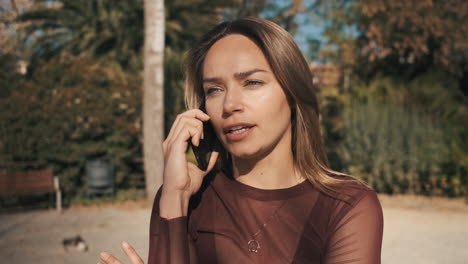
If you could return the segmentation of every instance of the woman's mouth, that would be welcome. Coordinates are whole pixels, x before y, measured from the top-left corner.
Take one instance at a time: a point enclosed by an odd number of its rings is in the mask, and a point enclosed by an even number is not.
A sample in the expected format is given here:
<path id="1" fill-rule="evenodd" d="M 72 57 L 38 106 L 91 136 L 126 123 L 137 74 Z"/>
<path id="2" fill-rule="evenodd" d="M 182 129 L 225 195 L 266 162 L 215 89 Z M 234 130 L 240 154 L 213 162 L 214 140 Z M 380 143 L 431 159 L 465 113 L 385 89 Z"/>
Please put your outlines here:
<path id="1" fill-rule="evenodd" d="M 245 126 L 238 126 L 230 128 L 226 134 L 228 140 L 233 141 L 239 141 L 243 139 L 248 136 L 254 127 L 254 126 L 249 127 Z"/>
<path id="2" fill-rule="evenodd" d="M 250 128 L 247 127 L 239 127 L 231 129 L 228 133 L 232 133 L 235 134 L 240 133 L 247 130 L 248 129 Z"/>

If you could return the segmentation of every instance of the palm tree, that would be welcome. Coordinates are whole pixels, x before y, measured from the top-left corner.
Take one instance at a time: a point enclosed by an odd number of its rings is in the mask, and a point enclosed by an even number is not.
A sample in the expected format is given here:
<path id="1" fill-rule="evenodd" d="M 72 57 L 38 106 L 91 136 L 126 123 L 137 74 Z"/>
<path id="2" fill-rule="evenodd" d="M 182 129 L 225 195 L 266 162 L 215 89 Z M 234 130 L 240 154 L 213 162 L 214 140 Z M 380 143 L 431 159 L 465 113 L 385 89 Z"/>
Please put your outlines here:
<path id="1" fill-rule="evenodd" d="M 110 55 L 124 64 L 129 57 L 140 51 L 143 45 L 143 0 L 120 1 L 98 0 L 36 0 L 33 8 L 27 12 L 22 14 L 17 18 L 17 22 L 30 22 L 23 30 L 28 36 L 35 35 L 35 56 L 47 59 L 65 52 L 75 55 L 87 54 L 98 57 Z M 197 40 L 200 35 L 222 20 L 222 11 L 228 8 L 236 9 L 238 4 L 238 0 L 212 0 L 202 1 L 189 0 L 185 1 L 169 1 L 165 7 L 165 35 L 166 47 L 170 47 L 174 51 L 186 51 Z"/>
<path id="2" fill-rule="evenodd" d="M 34 33 L 37 37 L 34 41 L 33 61 L 39 58 L 47 60 L 64 52 L 74 55 L 89 55 L 95 57 L 111 57 L 116 60 L 123 66 L 127 66 L 138 53 L 142 46 L 143 13 L 141 0 L 127 1 L 81 0 L 68 1 L 64 0 L 38 0 L 33 9 L 19 16 L 17 21 L 22 22 L 26 21 L 31 22 L 23 29 L 29 37 Z"/>
<path id="3" fill-rule="evenodd" d="M 171 51 L 185 51 L 190 48 L 201 35 L 223 20 L 223 10 L 234 8 L 238 5 L 238 0 L 208 0 L 204 1 L 190 0 L 184 1 L 167 1 L 166 6 L 166 47 L 170 47 Z"/>

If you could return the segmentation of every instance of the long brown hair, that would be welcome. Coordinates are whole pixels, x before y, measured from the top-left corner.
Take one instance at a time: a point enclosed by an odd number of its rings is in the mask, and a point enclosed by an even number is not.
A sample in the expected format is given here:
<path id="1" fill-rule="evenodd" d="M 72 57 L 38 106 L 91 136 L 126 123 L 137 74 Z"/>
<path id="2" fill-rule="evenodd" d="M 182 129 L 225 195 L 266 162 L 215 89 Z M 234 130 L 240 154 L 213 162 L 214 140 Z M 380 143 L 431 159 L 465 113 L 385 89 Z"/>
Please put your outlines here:
<path id="1" fill-rule="evenodd" d="M 186 72 L 186 89 L 185 94 L 186 104 L 189 109 L 198 108 L 204 99 L 204 92 L 202 86 L 203 65 L 207 52 L 215 42 L 228 35 L 235 34 L 240 34 L 249 38 L 261 49 L 279 83 L 287 96 L 291 108 L 292 138 L 292 148 L 295 165 L 299 172 L 309 180 L 315 187 L 324 192 L 331 195 L 338 194 L 335 187 L 344 183 L 355 182 L 363 184 L 361 180 L 348 175 L 331 170 L 328 166 L 328 161 L 320 132 L 319 115 L 319 107 L 315 88 L 312 81 L 312 74 L 307 63 L 291 35 L 278 25 L 270 21 L 258 18 L 245 18 L 219 24 L 201 38 L 198 44 L 191 50 L 187 59 Z M 222 169 L 231 166 L 230 154 L 224 149 L 220 149 L 220 165 Z"/>

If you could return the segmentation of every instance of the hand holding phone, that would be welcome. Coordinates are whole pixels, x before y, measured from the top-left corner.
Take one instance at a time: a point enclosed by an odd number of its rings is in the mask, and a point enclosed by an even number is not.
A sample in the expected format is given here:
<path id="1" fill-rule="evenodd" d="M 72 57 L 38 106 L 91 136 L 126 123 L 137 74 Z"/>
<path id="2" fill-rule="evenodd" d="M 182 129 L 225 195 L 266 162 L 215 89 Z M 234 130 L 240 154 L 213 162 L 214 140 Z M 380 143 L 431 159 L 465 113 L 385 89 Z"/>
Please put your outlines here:
<path id="1" fill-rule="evenodd" d="M 206 131 L 203 135 L 204 139 L 202 143 L 200 137 L 204 129 L 210 129 L 205 125 L 200 128 L 200 122 L 207 121 L 211 118 L 199 109 L 191 109 L 177 116 L 167 137 L 162 144 L 164 156 L 163 186 L 161 191 L 160 206 L 160 213 L 161 217 L 168 219 L 187 215 L 188 209 L 189 198 L 198 191 L 202 185 L 204 177 L 207 175 L 212 166 L 206 166 L 211 159 L 212 164 L 217 159 L 218 155 L 206 149 L 213 149 L 212 147 L 208 148 L 203 147 L 205 143 L 208 146 L 214 146 L 206 140 L 210 138 L 215 138 L 214 130 L 210 137 L 210 131 Z M 199 161 L 199 165 L 203 170 L 198 169 L 195 164 L 188 162 L 186 154 L 187 148 L 192 142 L 196 142 L 199 146 L 194 148 Z M 174 206 L 175 203 L 180 204 L 180 206 Z M 202 153 L 209 153 L 209 157 L 208 155 Z"/>
<path id="2" fill-rule="evenodd" d="M 214 150 L 216 144 L 217 138 L 211 125 L 210 121 L 205 121 L 207 122 L 203 122 L 203 130 L 204 138 L 200 140 L 199 146 L 194 146 L 191 142 L 190 144 L 195 155 L 199 168 L 204 171 L 207 169 L 208 165 L 211 155 Z"/>
<path id="3" fill-rule="evenodd" d="M 204 171 L 207 169 L 211 157 L 212 151 L 217 151 L 218 145 L 218 140 L 215 132 L 210 121 L 204 121 L 203 124 L 203 132 L 204 138 L 200 140 L 199 146 L 194 146 L 190 141 L 190 146 L 191 146 L 197 161 L 199 168 Z M 204 102 L 199 109 L 206 113 Z"/>

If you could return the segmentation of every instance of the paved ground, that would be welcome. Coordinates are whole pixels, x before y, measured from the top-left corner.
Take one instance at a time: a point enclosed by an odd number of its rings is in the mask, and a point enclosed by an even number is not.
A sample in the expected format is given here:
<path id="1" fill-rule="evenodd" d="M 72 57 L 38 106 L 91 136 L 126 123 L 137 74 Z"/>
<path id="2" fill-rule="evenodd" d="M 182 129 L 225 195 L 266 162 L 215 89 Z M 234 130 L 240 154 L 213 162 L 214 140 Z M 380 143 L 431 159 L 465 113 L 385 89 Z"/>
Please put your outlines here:
<path id="1" fill-rule="evenodd" d="M 126 259 L 120 249 L 120 241 L 125 240 L 133 245 L 146 260 L 148 249 L 147 239 L 150 211 L 142 202 L 131 202 L 120 205 L 110 205 L 98 207 L 75 207 L 65 210 L 63 214 L 58 214 L 52 210 L 46 210 L 0 215 L 0 254 L 2 263 L 33 263 L 37 264 L 62 263 L 95 263 L 99 260 L 97 256 L 101 250 L 106 250 L 115 254 L 122 259 Z M 403 264 L 407 263 L 416 264 L 468 264 L 468 205 L 464 204 L 462 200 L 434 199 L 406 196 L 392 197 L 380 196 L 384 209 L 385 223 L 382 259 L 384 264 Z M 81 235 L 90 246 L 89 251 L 84 253 L 73 250 L 65 251 L 61 244 L 63 239 L 77 234 Z"/>

